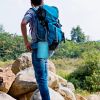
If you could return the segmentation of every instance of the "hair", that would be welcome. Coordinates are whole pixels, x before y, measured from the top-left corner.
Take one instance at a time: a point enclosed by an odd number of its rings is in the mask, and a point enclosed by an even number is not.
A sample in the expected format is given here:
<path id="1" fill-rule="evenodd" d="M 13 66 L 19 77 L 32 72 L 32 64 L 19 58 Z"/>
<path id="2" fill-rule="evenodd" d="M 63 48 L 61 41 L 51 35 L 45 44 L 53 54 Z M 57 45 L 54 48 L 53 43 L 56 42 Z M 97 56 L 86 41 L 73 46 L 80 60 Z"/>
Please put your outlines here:
<path id="1" fill-rule="evenodd" d="M 35 5 L 33 6 L 38 6 L 42 4 L 43 0 L 31 0 L 31 4 Z"/>

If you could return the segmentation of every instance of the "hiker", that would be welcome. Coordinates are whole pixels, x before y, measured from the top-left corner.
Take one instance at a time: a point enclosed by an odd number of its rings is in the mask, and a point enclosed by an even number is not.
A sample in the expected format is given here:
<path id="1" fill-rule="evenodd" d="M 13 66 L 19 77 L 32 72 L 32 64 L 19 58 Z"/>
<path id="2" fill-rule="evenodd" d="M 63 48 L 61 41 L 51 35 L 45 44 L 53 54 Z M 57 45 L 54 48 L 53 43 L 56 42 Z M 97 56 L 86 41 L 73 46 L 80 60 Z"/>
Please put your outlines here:
<path id="1" fill-rule="evenodd" d="M 32 52 L 32 62 L 34 67 L 36 80 L 38 85 L 38 89 L 39 88 L 42 99 L 43 100 L 50 100 L 50 98 L 48 86 L 48 79 L 47 64 L 47 59 L 41 59 L 37 58 L 37 49 L 34 49 Z M 26 13 L 21 23 L 21 27 L 22 35 L 23 35 L 26 48 L 30 51 L 32 50 L 31 45 L 31 44 L 28 40 L 27 33 L 27 29 L 26 24 L 27 26 L 28 22 L 29 24 L 33 14 L 34 17 L 32 10 L 30 8 Z M 32 9 L 33 7 L 36 11 L 40 5 L 43 5 L 43 0 L 31 0 Z M 35 33 L 33 30 L 32 37 L 32 42 L 36 42 L 36 38 Z M 35 21 L 34 19 L 34 26 L 36 22 Z"/>
<path id="2" fill-rule="evenodd" d="M 35 75 L 38 87 L 39 88 L 42 99 L 43 100 L 50 100 L 50 97 L 48 85 L 48 78 L 47 61 L 48 57 L 50 57 L 53 53 L 54 51 L 58 46 L 61 41 L 64 40 L 64 35 L 62 31 L 61 30 L 61 25 L 58 18 L 58 9 L 56 7 L 52 6 L 44 5 L 43 0 L 31 0 L 31 2 L 32 8 L 29 9 L 24 16 L 24 17 L 21 23 L 21 28 L 22 34 L 24 38 L 25 45 L 27 49 L 27 50 L 32 51 L 32 63 L 34 67 Z M 29 22 L 30 29 L 32 40 L 31 44 L 28 40 L 27 33 L 27 27 L 26 27 Z"/>

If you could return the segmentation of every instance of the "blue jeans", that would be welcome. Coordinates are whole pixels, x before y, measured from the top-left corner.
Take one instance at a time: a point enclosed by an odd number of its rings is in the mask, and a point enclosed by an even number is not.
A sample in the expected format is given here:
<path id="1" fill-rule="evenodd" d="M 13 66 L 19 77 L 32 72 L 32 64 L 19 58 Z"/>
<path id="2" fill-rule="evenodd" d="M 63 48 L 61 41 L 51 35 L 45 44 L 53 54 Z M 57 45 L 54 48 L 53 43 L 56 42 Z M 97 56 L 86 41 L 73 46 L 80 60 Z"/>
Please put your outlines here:
<path id="1" fill-rule="evenodd" d="M 32 56 L 32 61 L 35 73 L 36 80 L 38 85 L 38 89 L 39 88 L 42 99 L 43 100 L 50 100 L 50 98 L 48 86 L 48 76 L 47 63 L 47 59 L 43 59 L 37 58 L 37 49 L 35 49 L 34 51 L 33 49 Z"/>

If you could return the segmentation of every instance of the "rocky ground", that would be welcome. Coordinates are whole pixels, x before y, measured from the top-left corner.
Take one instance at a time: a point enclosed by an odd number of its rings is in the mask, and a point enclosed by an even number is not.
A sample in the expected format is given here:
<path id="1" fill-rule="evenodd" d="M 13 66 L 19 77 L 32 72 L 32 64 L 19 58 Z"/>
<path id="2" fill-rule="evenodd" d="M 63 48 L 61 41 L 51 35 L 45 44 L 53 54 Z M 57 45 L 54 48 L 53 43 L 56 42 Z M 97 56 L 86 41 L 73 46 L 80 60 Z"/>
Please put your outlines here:
<path id="1" fill-rule="evenodd" d="M 9 66 L 4 68 L 0 68 L 0 100 L 41 100 L 40 93 L 38 89 L 34 74 L 34 72 L 31 59 L 31 53 L 24 53 L 18 58 L 16 60 L 13 64 Z M 51 61 L 48 61 L 48 65 L 49 79 L 49 88 L 51 100 L 100 100 L 100 94 L 91 94 L 90 96 L 86 97 L 84 97 L 78 94 L 74 93 L 75 91 L 74 85 L 70 82 L 69 82 L 56 74 L 56 69 L 54 65 Z"/>

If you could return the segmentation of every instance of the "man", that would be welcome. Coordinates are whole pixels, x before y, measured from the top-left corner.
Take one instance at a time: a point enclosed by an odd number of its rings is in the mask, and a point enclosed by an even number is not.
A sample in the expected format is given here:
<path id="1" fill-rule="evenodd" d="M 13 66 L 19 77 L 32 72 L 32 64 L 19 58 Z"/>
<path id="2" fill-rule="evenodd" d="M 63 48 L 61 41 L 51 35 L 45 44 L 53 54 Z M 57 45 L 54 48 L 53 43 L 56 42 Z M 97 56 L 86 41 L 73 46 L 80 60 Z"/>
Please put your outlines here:
<path id="1" fill-rule="evenodd" d="M 32 62 L 34 67 L 35 75 L 39 90 L 40 90 L 40 95 L 41 93 L 42 100 L 50 100 L 50 98 L 48 86 L 48 79 L 47 64 L 47 59 L 43 59 L 37 58 L 37 48 L 35 47 L 36 45 L 36 28 L 37 30 L 36 22 L 33 10 L 31 9 L 29 9 L 26 13 L 21 23 L 21 29 L 25 44 L 26 47 L 30 52 L 32 50 L 32 54 Z M 26 27 L 29 22 L 30 25 L 32 29 L 33 27 L 33 30 L 31 32 L 32 40 L 32 44 L 34 45 L 34 49 L 33 51 L 32 49 L 31 46 L 31 45 L 28 40 L 27 35 L 27 27 Z M 33 7 L 36 11 L 38 9 L 40 5 L 43 5 L 43 0 L 31 0 L 32 9 Z M 31 20 L 32 22 L 32 18 L 34 18 L 34 25 L 32 25 Z"/>

